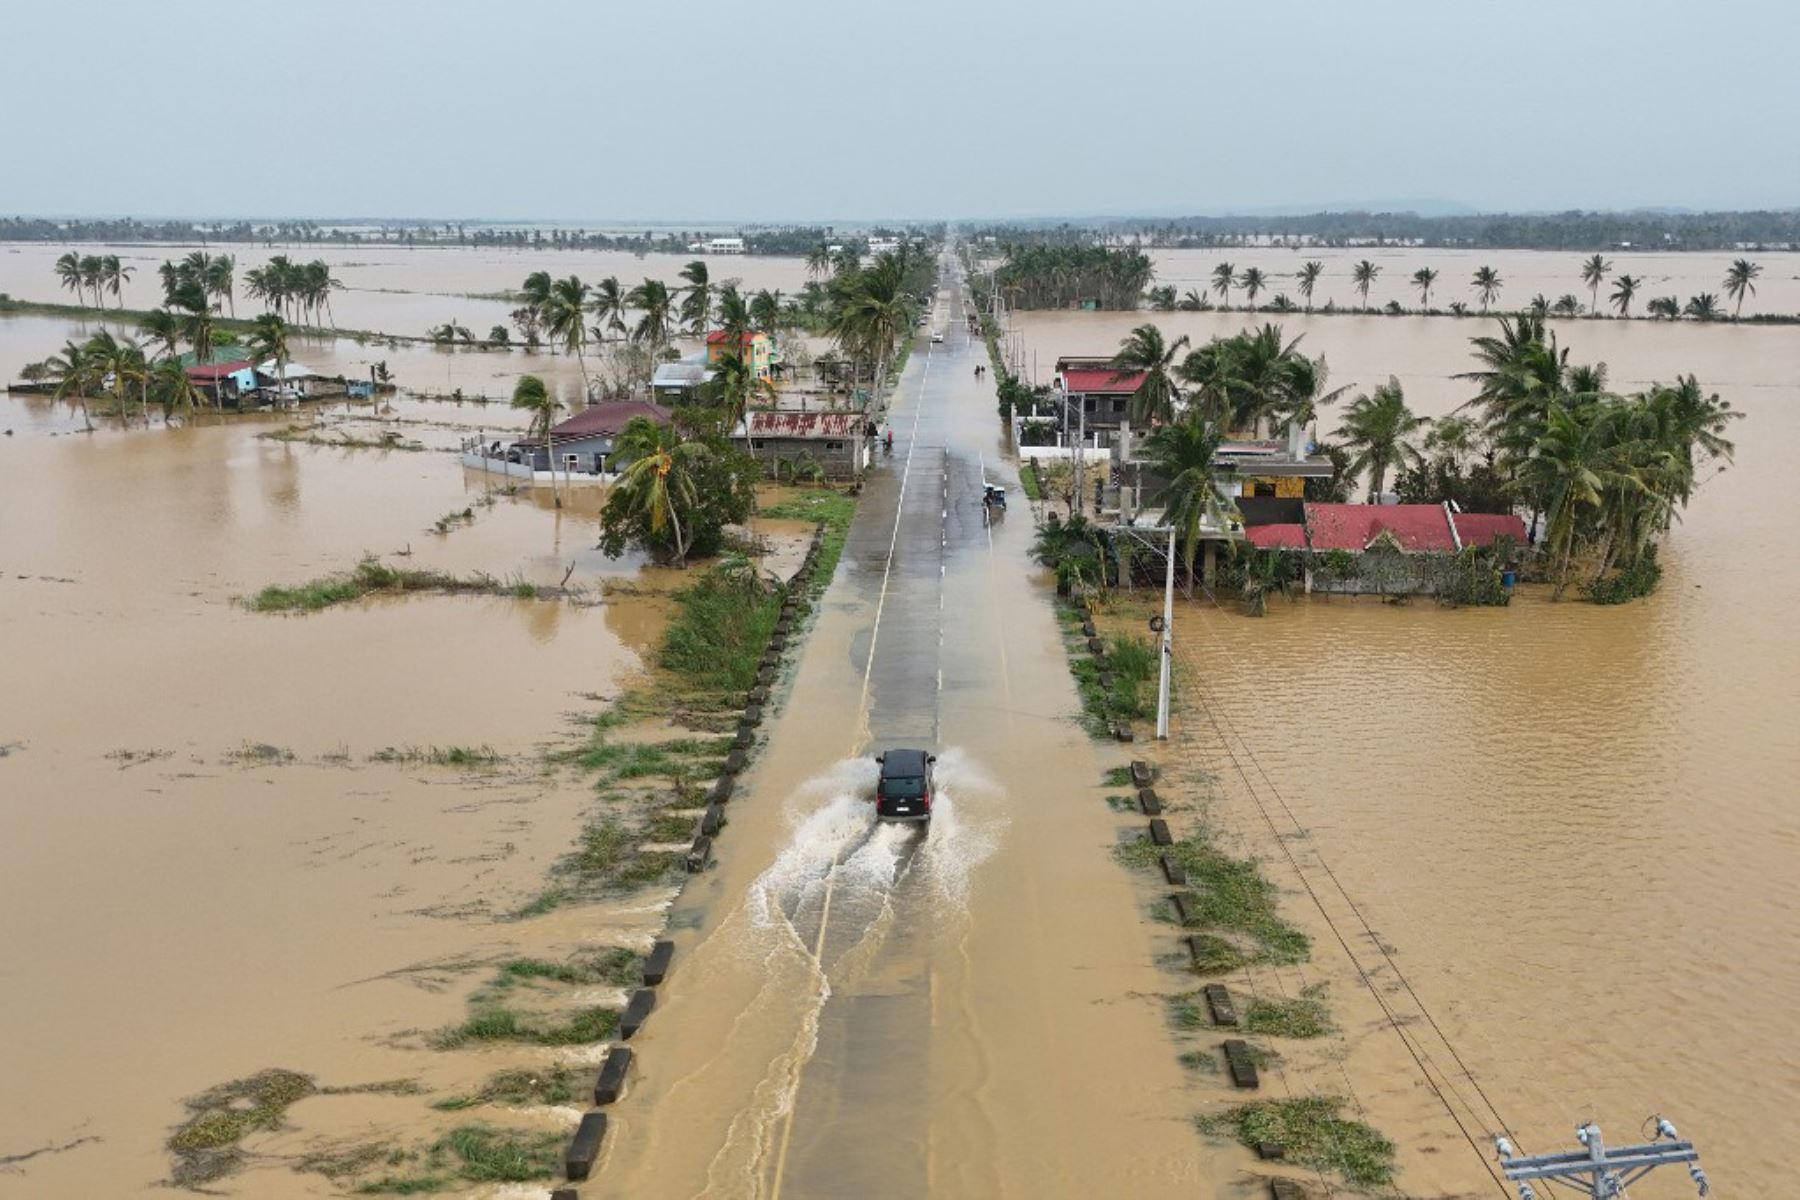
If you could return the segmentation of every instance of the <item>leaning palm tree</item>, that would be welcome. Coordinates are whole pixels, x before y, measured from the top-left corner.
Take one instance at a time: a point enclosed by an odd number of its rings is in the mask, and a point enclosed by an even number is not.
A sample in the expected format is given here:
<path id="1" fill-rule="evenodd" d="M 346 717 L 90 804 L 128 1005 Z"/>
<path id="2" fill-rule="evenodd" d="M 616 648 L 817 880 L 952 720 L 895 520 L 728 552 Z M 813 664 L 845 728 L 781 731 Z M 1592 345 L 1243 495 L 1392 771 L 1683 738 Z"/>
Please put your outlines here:
<path id="1" fill-rule="evenodd" d="M 660 280 L 646 278 L 641 285 L 631 290 L 627 297 L 628 306 L 639 314 L 639 319 L 630 334 L 634 342 L 648 345 L 653 356 L 659 355 L 668 342 L 673 331 L 674 301 L 666 284 Z"/>
<path id="2" fill-rule="evenodd" d="M 1742 303 L 1746 293 L 1753 295 L 1757 292 L 1753 282 L 1761 273 L 1761 266 L 1740 257 L 1729 268 L 1723 284 L 1725 292 L 1735 301 L 1734 318 L 1741 316 Z"/>
<path id="3" fill-rule="evenodd" d="M 553 282 L 544 311 L 545 328 L 552 341 L 560 341 L 567 352 L 575 354 L 583 381 L 584 397 L 592 388 L 585 367 L 585 348 L 587 336 L 586 320 L 589 288 L 574 275 Z"/>
<path id="4" fill-rule="evenodd" d="M 1479 295 L 1483 313 L 1487 311 L 1493 299 L 1497 297 L 1503 282 L 1498 272 L 1493 267 L 1481 266 L 1472 275 L 1472 285 Z"/>
<path id="5" fill-rule="evenodd" d="M 213 258 L 207 266 L 205 272 L 205 286 L 216 297 L 223 297 L 229 306 L 231 315 L 235 319 L 235 261 L 232 256 L 221 254 Z"/>
<path id="6" fill-rule="evenodd" d="M 1337 432 L 1339 444 L 1353 455 L 1347 473 L 1353 477 L 1367 471 L 1370 477 L 1369 497 L 1372 503 L 1381 492 L 1388 473 L 1421 462 L 1422 456 L 1409 440 L 1429 424 L 1428 419 L 1415 416 L 1407 405 L 1399 379 L 1390 376 L 1389 382 L 1352 401 Z"/>
<path id="7" fill-rule="evenodd" d="M 1568 407 L 1560 403 L 1551 406 L 1536 452 L 1524 467 L 1530 484 L 1548 497 L 1546 551 L 1552 565 L 1553 599 L 1560 599 L 1568 583 L 1580 514 L 1586 509 L 1599 507 L 1606 492 L 1624 482 L 1618 473 L 1611 426 L 1616 418 L 1614 409 L 1604 404 L 1590 403 Z"/>
<path id="8" fill-rule="evenodd" d="M 1641 285 L 1641 280 L 1628 274 L 1622 274 L 1615 278 L 1611 301 L 1623 317 L 1629 317 L 1631 303 Z"/>
<path id="9" fill-rule="evenodd" d="M 703 397 L 719 405 L 722 426 L 728 431 L 744 419 L 748 409 L 757 401 L 773 403 L 776 393 L 773 384 L 765 376 L 759 375 L 741 348 L 726 350 L 710 363 L 711 376 L 702 389 Z"/>
<path id="10" fill-rule="evenodd" d="M 101 289 L 104 282 L 104 262 L 100 256 L 87 255 L 80 258 L 80 274 L 83 285 L 92 290 L 96 307 L 102 307 Z"/>
<path id="11" fill-rule="evenodd" d="M 94 358 L 83 345 L 68 340 L 61 355 L 47 359 L 48 377 L 53 383 L 52 398 L 58 402 L 73 398 L 79 405 L 85 429 L 91 432 L 93 428 L 86 403 L 88 391 L 98 383 L 99 377 Z"/>
<path id="12" fill-rule="evenodd" d="M 1584 261 L 1581 268 L 1581 278 L 1590 288 L 1590 311 L 1596 315 L 1599 313 L 1598 290 L 1612 269 L 1612 265 L 1601 254 L 1597 253 Z"/>
<path id="13" fill-rule="evenodd" d="M 1166 344 L 1161 330 L 1155 324 L 1147 323 L 1135 328 L 1120 344 L 1120 348 L 1111 361 L 1115 382 L 1131 374 L 1142 372 L 1144 377 L 1132 396 L 1132 420 L 1140 425 L 1172 422 L 1179 395 L 1171 368 L 1176 355 L 1188 346 L 1190 340 L 1185 334 L 1171 344 Z"/>
<path id="14" fill-rule="evenodd" d="M 681 279 L 687 281 L 688 286 L 684 291 L 681 303 L 681 318 L 690 333 L 698 335 L 705 335 L 711 317 L 713 290 L 707 265 L 703 260 L 692 260 L 679 274 Z"/>
<path id="15" fill-rule="evenodd" d="M 642 520 L 652 539 L 672 538 L 672 560 L 682 566 L 692 537 L 691 523 L 684 529 L 684 517 L 690 517 L 700 502 L 695 470 L 709 453 L 701 442 L 684 442 L 672 427 L 659 425 L 641 416 L 630 421 L 617 438 L 615 454 L 627 463 L 610 500 Z"/>
<path id="16" fill-rule="evenodd" d="M 809 277 L 819 279 L 831 273 L 832 255 L 829 245 L 824 240 L 814 244 L 808 251 L 806 257 L 806 266 Z"/>
<path id="17" fill-rule="evenodd" d="M 1352 271 L 1354 285 L 1361 298 L 1361 307 L 1366 310 L 1369 290 L 1382 269 L 1366 259 L 1356 264 Z"/>
<path id="18" fill-rule="evenodd" d="M 162 408 L 166 425 L 175 409 L 181 409 L 189 417 L 197 405 L 204 402 L 204 397 L 180 362 L 173 358 L 161 358 L 151 368 L 147 386 L 149 395 Z"/>
<path id="19" fill-rule="evenodd" d="M 1421 297 L 1421 308 L 1428 310 L 1430 292 L 1438 277 L 1438 271 L 1430 268 L 1421 268 L 1412 274 L 1412 283 L 1419 289 Z"/>
<path id="20" fill-rule="evenodd" d="M 177 358 L 182 332 L 180 321 L 175 314 L 166 309 L 159 308 L 147 313 L 142 322 L 142 329 L 149 339 L 162 345 L 164 357 Z"/>
<path id="21" fill-rule="evenodd" d="M 134 268 L 123 264 L 118 255 L 107 255 L 102 258 L 102 272 L 106 288 L 114 295 L 117 307 L 122 308 L 122 287 L 134 273 Z"/>
<path id="22" fill-rule="evenodd" d="M 1235 280 L 1235 269 L 1231 263 L 1224 262 L 1217 265 L 1212 272 L 1212 288 L 1221 296 L 1221 305 L 1229 308 L 1229 300 L 1230 290 Z"/>
<path id="23" fill-rule="evenodd" d="M 1185 565 L 1190 593 L 1194 588 L 1196 551 L 1205 531 L 1224 536 L 1237 516 L 1236 507 L 1224 497 L 1224 487 L 1234 477 L 1219 468 L 1214 460 L 1224 436 L 1220 427 L 1195 415 L 1153 430 L 1141 444 L 1146 466 L 1154 476 L 1164 481 L 1151 503 L 1163 506 L 1165 523 L 1173 527 Z"/>
<path id="24" fill-rule="evenodd" d="M 80 256 L 71 250 L 59 257 L 54 264 L 58 277 L 64 289 L 75 293 L 81 306 L 85 308 L 84 281 Z"/>
<path id="25" fill-rule="evenodd" d="M 1318 261 L 1307 261 L 1296 274 L 1298 289 L 1304 298 L 1306 311 L 1311 312 L 1315 286 L 1323 271 L 1323 263 Z"/>
<path id="26" fill-rule="evenodd" d="M 1257 296 L 1267 285 L 1266 276 L 1260 268 L 1254 267 L 1248 267 L 1239 278 L 1239 285 L 1246 291 L 1249 309 L 1255 310 Z"/>
<path id="27" fill-rule="evenodd" d="M 185 280 L 177 286 L 171 305 L 181 326 L 182 335 L 193 347 L 197 363 L 204 364 L 211 362 L 214 346 L 214 316 L 206 294 L 198 281 Z"/>
<path id="28" fill-rule="evenodd" d="M 753 327 L 773 337 L 779 331 L 783 318 L 782 295 L 780 290 L 761 289 L 750 298 L 749 309 Z"/>

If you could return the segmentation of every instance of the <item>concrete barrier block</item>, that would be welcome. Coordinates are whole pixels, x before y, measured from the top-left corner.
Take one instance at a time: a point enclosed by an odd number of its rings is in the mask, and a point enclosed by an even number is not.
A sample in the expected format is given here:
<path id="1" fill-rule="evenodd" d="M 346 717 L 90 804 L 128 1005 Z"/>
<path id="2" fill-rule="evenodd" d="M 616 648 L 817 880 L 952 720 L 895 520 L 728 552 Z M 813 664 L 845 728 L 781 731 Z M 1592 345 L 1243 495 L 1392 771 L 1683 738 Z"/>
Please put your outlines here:
<path id="1" fill-rule="evenodd" d="M 1196 897 L 1191 893 L 1176 892 L 1172 894 L 1170 898 L 1172 909 L 1178 923 L 1185 926 L 1192 922 L 1197 906 Z"/>
<path id="2" fill-rule="evenodd" d="M 709 797 L 710 802 L 716 804 L 726 803 L 734 793 L 736 780 L 735 775 L 727 773 L 723 775 L 715 782 Z"/>
<path id="3" fill-rule="evenodd" d="M 1259 1086 L 1258 1073 L 1247 1043 L 1240 1039 L 1228 1039 L 1223 1044 L 1223 1048 L 1229 1070 L 1234 1086 L 1243 1089 L 1253 1089 Z"/>
<path id="4" fill-rule="evenodd" d="M 646 986 L 656 986 L 662 983 L 669 969 L 675 949 L 673 941 L 659 940 L 654 943 L 650 952 L 646 957 L 643 968 L 643 981 Z"/>
<path id="5" fill-rule="evenodd" d="M 1285 1158 L 1285 1148 L 1282 1144 L 1274 1142 L 1259 1142 L 1255 1148 L 1258 1158 L 1265 1161 L 1279 1161 Z"/>
<path id="6" fill-rule="evenodd" d="M 1272 1200 L 1309 1200 L 1308 1190 L 1302 1185 L 1295 1181 L 1287 1179 L 1271 1179 L 1271 1194 Z"/>
<path id="7" fill-rule="evenodd" d="M 1129 724 L 1121 721 L 1114 726 L 1114 737 L 1121 743 L 1130 743 L 1134 741 L 1134 732 Z"/>
<path id="8" fill-rule="evenodd" d="M 1163 812 L 1159 796 L 1153 788 L 1144 787 L 1139 789 L 1138 798 L 1141 810 L 1146 816 L 1157 816 Z"/>
<path id="9" fill-rule="evenodd" d="M 722 805 L 715 803 L 710 805 L 705 809 L 700 822 L 700 834 L 709 837 L 716 837 L 725 823 L 725 811 Z"/>
<path id="10" fill-rule="evenodd" d="M 1089 652 L 1097 657 L 1104 655 L 1105 649 L 1104 642 L 1099 638 L 1095 636 L 1090 636 L 1087 640 L 1087 644 Z"/>
<path id="11" fill-rule="evenodd" d="M 1082 628 L 1084 636 L 1092 638 L 1097 636 L 1097 627 L 1091 619 L 1083 622 Z"/>
<path id="12" fill-rule="evenodd" d="M 753 745 L 755 736 L 754 726 L 745 725 L 740 723 L 733 744 L 733 752 L 746 751 Z"/>
<path id="13" fill-rule="evenodd" d="M 565 1152 L 564 1163 L 566 1177 L 573 1181 L 582 1181 L 587 1179 L 598 1157 L 607 1127 L 607 1115 L 600 1112 L 587 1112 L 583 1117 Z"/>
<path id="14" fill-rule="evenodd" d="M 628 1040 L 637 1033 L 655 1006 L 656 994 L 654 990 L 649 988 L 640 988 L 633 991 L 621 1020 L 619 1031 L 621 1038 Z"/>
<path id="15" fill-rule="evenodd" d="M 1167 882 L 1172 886 L 1186 886 L 1186 874 L 1184 865 L 1172 855 L 1162 853 L 1159 857 L 1159 862 Z"/>
<path id="16" fill-rule="evenodd" d="M 727 754 L 725 762 L 725 772 L 730 775 L 740 775 L 747 763 L 747 751 L 742 748 L 735 748 Z"/>
<path id="17" fill-rule="evenodd" d="M 594 1105 L 603 1106 L 617 1102 L 624 1094 L 625 1085 L 634 1053 L 629 1047 L 617 1046 L 610 1050 L 597 1076 L 594 1092 Z"/>
<path id="18" fill-rule="evenodd" d="M 743 723 L 753 726 L 759 725 L 763 717 L 763 709 L 761 705 L 753 703 L 747 705 L 744 710 Z"/>
<path id="19" fill-rule="evenodd" d="M 550 1194 L 551 1200 L 579 1200 L 579 1189 L 571 1187 L 563 1187 L 552 1190 Z"/>
<path id="20" fill-rule="evenodd" d="M 1143 760 L 1133 760 L 1130 765 L 1130 772 L 1133 785 L 1139 788 L 1150 787 L 1154 781 L 1155 775 L 1153 770 L 1149 764 Z"/>
<path id="21" fill-rule="evenodd" d="M 1173 840 L 1167 823 L 1160 818 L 1150 819 L 1148 827 L 1149 834 L 1153 844 L 1159 846 L 1167 846 L 1172 844 Z"/>
<path id="22" fill-rule="evenodd" d="M 705 869 L 710 859 L 710 855 L 712 839 L 704 834 L 695 838 L 685 858 L 685 867 L 688 873 L 700 873 Z"/>
<path id="23" fill-rule="evenodd" d="M 1238 1025 L 1238 1019 L 1229 989 L 1224 984 L 1207 984 L 1203 991 L 1212 1019 L 1216 1025 L 1232 1027 Z"/>
<path id="24" fill-rule="evenodd" d="M 1115 679 L 1112 673 L 1104 670 L 1098 673 L 1098 683 L 1103 692 L 1110 693 L 1114 690 Z"/>
<path id="25" fill-rule="evenodd" d="M 769 691 L 766 685 L 758 685 L 750 689 L 746 697 L 746 705 L 765 705 L 768 699 Z"/>

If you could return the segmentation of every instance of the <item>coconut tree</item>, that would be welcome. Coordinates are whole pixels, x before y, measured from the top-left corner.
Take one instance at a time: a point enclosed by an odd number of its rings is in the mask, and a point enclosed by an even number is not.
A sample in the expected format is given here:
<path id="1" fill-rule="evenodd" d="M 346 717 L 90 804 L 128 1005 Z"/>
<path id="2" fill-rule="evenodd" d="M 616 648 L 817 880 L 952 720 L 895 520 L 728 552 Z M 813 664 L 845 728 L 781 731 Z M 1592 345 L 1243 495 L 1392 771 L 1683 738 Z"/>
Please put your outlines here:
<path id="1" fill-rule="evenodd" d="M 683 441 L 674 429 L 640 417 L 629 422 L 617 439 L 615 453 L 628 463 L 615 486 L 609 505 L 616 502 L 629 514 L 642 519 L 651 539 L 671 539 L 673 562 L 683 566 L 691 539 L 691 516 L 700 503 L 696 474 L 709 452 L 701 442 Z"/>
<path id="2" fill-rule="evenodd" d="M 808 251 L 805 259 L 808 276 L 814 279 L 821 279 L 831 273 L 832 255 L 829 245 L 823 241 L 818 241 Z"/>
<path id="3" fill-rule="evenodd" d="M 1761 266 L 1743 258 L 1735 259 L 1728 271 L 1723 284 L 1726 294 L 1735 301 L 1734 318 L 1741 316 L 1741 308 L 1745 294 L 1755 295 L 1756 291 L 1754 280 L 1761 275 Z"/>
<path id="4" fill-rule="evenodd" d="M 1629 317 L 1631 303 L 1641 285 L 1641 280 L 1628 274 L 1622 274 L 1615 278 L 1611 301 L 1622 316 Z"/>
<path id="5" fill-rule="evenodd" d="M 180 362 L 173 358 L 161 358 L 151 367 L 147 384 L 148 394 L 162 409 L 166 424 L 175 409 L 180 409 L 189 417 L 197 405 L 204 402 L 204 397 Z"/>
<path id="6" fill-rule="evenodd" d="M 281 316 L 272 312 L 265 312 L 255 319 L 247 344 L 255 363 L 259 364 L 273 359 L 276 364 L 276 376 L 278 393 L 287 383 L 287 366 L 289 359 L 289 327 Z"/>
<path id="7" fill-rule="evenodd" d="M 901 339 L 912 327 L 913 310 L 911 301 L 902 290 L 898 264 L 890 256 L 883 256 L 868 269 L 839 275 L 835 283 L 836 309 L 828 330 L 843 350 L 859 360 L 875 364 L 877 388 L 885 382 L 889 363 Z"/>
<path id="8" fill-rule="evenodd" d="M 1257 296 L 1268 285 L 1264 272 L 1259 268 L 1253 266 L 1245 269 L 1239 279 L 1239 284 L 1244 290 L 1248 298 L 1248 306 L 1253 310 L 1255 309 Z"/>
<path id="9" fill-rule="evenodd" d="M 543 441 L 550 470 L 554 505 L 561 507 L 557 481 L 552 434 L 556 414 L 563 406 L 549 391 L 540 377 L 526 373 L 516 382 L 509 407 L 529 413 L 527 435 Z"/>
<path id="10" fill-rule="evenodd" d="M 1352 401 L 1337 432 L 1338 442 L 1353 456 L 1347 472 L 1353 477 L 1367 471 L 1370 477 L 1369 497 L 1372 503 L 1379 494 L 1390 470 L 1397 472 L 1422 461 L 1422 454 L 1409 441 L 1428 425 L 1428 420 L 1414 415 L 1406 403 L 1401 385 L 1396 377 L 1391 377 L 1388 382 Z"/>
<path id="11" fill-rule="evenodd" d="M 134 268 L 124 264 L 118 255 L 108 255 L 102 257 L 102 274 L 106 288 L 114 295 L 117 307 L 122 308 L 122 287 L 134 273 Z"/>
<path id="12" fill-rule="evenodd" d="M 79 405 L 85 429 L 91 432 L 93 428 L 86 403 L 87 394 L 99 383 L 100 374 L 96 369 L 95 359 L 85 346 L 68 340 L 61 355 L 47 359 L 48 378 L 53 384 L 53 399 L 63 401 L 73 398 Z"/>
<path id="13" fill-rule="evenodd" d="M 703 260 L 692 260 L 678 275 L 689 284 L 683 292 L 680 311 L 681 318 L 689 333 L 703 336 L 707 331 L 712 311 L 713 290 L 707 265 Z"/>
<path id="14" fill-rule="evenodd" d="M 750 298 L 749 309 L 753 327 L 773 337 L 778 331 L 783 319 L 782 293 L 778 290 L 761 289 Z"/>
<path id="15" fill-rule="evenodd" d="M 213 258 L 205 270 L 205 283 L 208 291 L 217 297 L 223 297 L 229 307 L 231 315 L 235 318 L 235 261 L 232 256 L 221 254 Z"/>
<path id="16" fill-rule="evenodd" d="M 1149 502 L 1163 507 L 1165 521 L 1174 528 L 1178 547 L 1185 564 L 1189 592 L 1194 588 L 1196 551 L 1207 529 L 1221 536 L 1238 516 L 1235 505 L 1226 499 L 1223 487 L 1236 477 L 1220 469 L 1214 459 L 1225 434 L 1219 426 L 1193 412 L 1183 419 L 1154 429 L 1140 446 L 1150 474 L 1164 482 Z"/>
<path id="17" fill-rule="evenodd" d="M 631 290 L 627 297 L 628 306 L 639 314 L 639 318 L 630 335 L 635 342 L 648 345 L 653 356 L 657 355 L 668 342 L 673 329 L 674 301 L 666 284 L 659 280 L 646 278 L 641 285 Z"/>
<path id="18" fill-rule="evenodd" d="M 1612 437 L 1615 414 L 1610 406 L 1596 403 L 1568 406 L 1558 403 L 1551 406 L 1535 453 L 1525 466 L 1532 483 L 1547 497 L 1546 551 L 1552 564 L 1553 599 L 1560 599 L 1568 585 L 1579 520 L 1585 511 L 1599 507 L 1607 491 L 1623 482 L 1617 471 L 1617 456 Z"/>
<path id="19" fill-rule="evenodd" d="M 1369 291 L 1382 269 L 1366 259 L 1356 264 L 1352 272 L 1354 286 L 1361 298 L 1361 306 L 1366 310 Z"/>
<path id="20" fill-rule="evenodd" d="M 1316 284 L 1323 272 L 1323 263 L 1319 261 L 1307 261 L 1295 275 L 1298 288 L 1304 298 L 1306 311 L 1311 311 Z"/>
<path id="21" fill-rule="evenodd" d="M 1584 261 L 1581 268 L 1581 278 L 1590 288 L 1590 311 L 1599 314 L 1598 291 L 1612 269 L 1612 265 L 1601 254 L 1597 253 Z"/>
<path id="22" fill-rule="evenodd" d="M 1111 362 L 1115 382 L 1129 375 L 1143 372 L 1143 378 L 1132 397 L 1132 420 L 1140 425 L 1172 421 L 1179 394 L 1171 368 L 1176 355 L 1189 345 L 1190 339 L 1184 335 L 1167 345 L 1160 329 L 1151 322 L 1136 326 L 1122 342 Z"/>
<path id="23" fill-rule="evenodd" d="M 85 308 L 84 281 L 80 256 L 71 250 L 59 257 L 53 265 L 63 288 L 76 294 L 79 304 Z"/>
<path id="24" fill-rule="evenodd" d="M 1420 268 L 1412 274 L 1412 283 L 1419 289 L 1422 309 L 1429 309 L 1429 298 L 1431 290 L 1438 278 L 1438 271 L 1430 268 Z"/>
<path id="25" fill-rule="evenodd" d="M 1229 297 L 1236 275 L 1234 266 L 1228 262 L 1224 262 L 1217 265 L 1212 272 L 1212 289 L 1220 295 L 1222 307 L 1229 307 Z"/>
<path id="26" fill-rule="evenodd" d="M 725 430 L 731 429 L 744 419 L 746 411 L 757 401 L 773 403 L 776 394 L 772 383 L 756 371 L 754 365 L 741 349 L 728 349 L 710 363 L 712 375 L 702 390 L 707 399 L 719 405 Z"/>
<path id="27" fill-rule="evenodd" d="M 1486 312 L 1492 302 L 1500 292 L 1503 282 L 1500 275 L 1493 267 L 1483 265 L 1472 274 L 1472 285 L 1480 298 L 1482 312 Z"/>
<path id="28" fill-rule="evenodd" d="M 148 376 L 148 363 L 140 346 L 129 337 L 117 338 L 109 331 L 101 330 L 89 340 L 87 351 L 95 370 L 110 392 L 121 420 L 125 419 L 131 395 L 136 391 L 144 417 L 148 423 L 147 398 L 144 390 Z"/>
<path id="29" fill-rule="evenodd" d="M 1722 309 L 1715 294 L 1703 292 L 1690 298 L 1682 310 L 1683 314 L 1701 321 L 1711 321 L 1719 319 L 1723 314 Z"/>
<path id="30" fill-rule="evenodd" d="M 603 340 L 610 334 L 624 335 L 628 329 L 625 317 L 628 308 L 626 292 L 616 276 L 609 276 L 594 286 L 591 305 L 592 311 L 597 323 L 593 329 L 598 339 Z"/>
<path id="31" fill-rule="evenodd" d="M 101 289 L 105 278 L 103 258 L 87 254 L 79 260 L 81 280 L 84 286 L 93 291 L 95 307 L 102 307 Z"/>
<path id="32" fill-rule="evenodd" d="M 552 342 L 560 341 L 567 352 L 575 354 L 583 381 L 584 397 L 590 389 L 584 354 L 587 337 L 586 319 L 589 289 L 576 275 L 553 281 L 544 310 L 544 326 Z"/>
<path id="33" fill-rule="evenodd" d="M 175 314 L 166 309 L 159 308 L 147 313 L 142 322 L 141 328 L 149 339 L 161 345 L 163 354 L 169 358 L 177 358 L 182 335 L 181 323 Z"/>
<path id="34" fill-rule="evenodd" d="M 201 284 L 195 280 L 187 279 L 178 284 L 171 304 L 181 328 L 182 335 L 192 346 L 197 362 L 203 364 L 210 362 L 213 354 L 215 326 L 212 309 Z"/>

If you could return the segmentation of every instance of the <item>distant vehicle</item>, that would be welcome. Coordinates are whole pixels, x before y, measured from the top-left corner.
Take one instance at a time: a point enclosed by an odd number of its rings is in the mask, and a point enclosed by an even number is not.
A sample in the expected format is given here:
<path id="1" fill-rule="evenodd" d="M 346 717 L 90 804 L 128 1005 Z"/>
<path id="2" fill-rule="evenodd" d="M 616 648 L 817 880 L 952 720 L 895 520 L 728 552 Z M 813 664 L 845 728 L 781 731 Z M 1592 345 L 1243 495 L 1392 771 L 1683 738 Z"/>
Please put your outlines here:
<path id="1" fill-rule="evenodd" d="M 942 343 L 946 340 L 944 330 L 938 329 L 933 331 L 931 338 L 932 343 Z"/>
<path id="2" fill-rule="evenodd" d="M 920 749 L 892 749 L 876 757 L 880 772 L 876 795 L 876 817 L 882 820 L 914 822 L 928 822 L 931 818 L 934 784 L 933 766 L 936 757 Z"/>

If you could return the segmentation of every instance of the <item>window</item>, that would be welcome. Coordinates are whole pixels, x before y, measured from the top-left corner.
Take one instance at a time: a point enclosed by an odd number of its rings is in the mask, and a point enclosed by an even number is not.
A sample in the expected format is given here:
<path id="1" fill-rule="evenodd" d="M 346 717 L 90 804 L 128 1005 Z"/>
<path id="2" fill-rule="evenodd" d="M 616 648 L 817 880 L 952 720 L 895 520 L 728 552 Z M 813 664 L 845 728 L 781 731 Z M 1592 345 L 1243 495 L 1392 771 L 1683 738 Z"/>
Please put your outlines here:
<path id="1" fill-rule="evenodd" d="M 824 448 L 829 452 L 841 452 L 844 448 L 844 443 L 840 441 L 827 441 Z"/>

